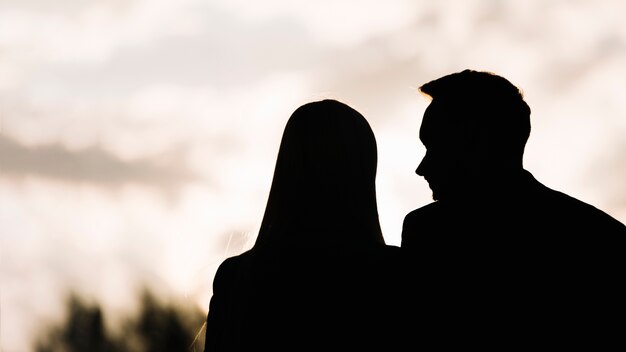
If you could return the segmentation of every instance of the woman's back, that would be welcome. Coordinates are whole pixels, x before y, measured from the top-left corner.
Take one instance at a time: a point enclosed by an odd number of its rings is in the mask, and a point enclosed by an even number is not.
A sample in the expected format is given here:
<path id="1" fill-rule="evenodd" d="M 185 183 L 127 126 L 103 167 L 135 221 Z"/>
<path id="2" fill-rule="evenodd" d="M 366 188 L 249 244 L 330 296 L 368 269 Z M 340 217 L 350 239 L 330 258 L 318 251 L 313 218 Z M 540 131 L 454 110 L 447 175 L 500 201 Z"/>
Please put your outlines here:
<path id="1" fill-rule="evenodd" d="M 250 251 L 225 261 L 218 271 L 214 284 L 214 300 L 210 309 L 216 307 L 213 303 L 221 299 L 227 302 L 228 311 L 221 312 L 221 319 L 209 320 L 207 324 L 227 324 L 230 333 L 222 336 L 223 347 L 215 350 L 249 350 L 254 348 L 285 351 L 318 350 L 332 348 L 354 349 L 377 346 L 383 347 L 393 344 L 396 327 L 400 320 L 395 316 L 399 311 L 392 306 L 398 299 L 399 247 L 376 245 L 368 248 L 353 248 L 341 246 L 275 248 L 271 253 Z"/>

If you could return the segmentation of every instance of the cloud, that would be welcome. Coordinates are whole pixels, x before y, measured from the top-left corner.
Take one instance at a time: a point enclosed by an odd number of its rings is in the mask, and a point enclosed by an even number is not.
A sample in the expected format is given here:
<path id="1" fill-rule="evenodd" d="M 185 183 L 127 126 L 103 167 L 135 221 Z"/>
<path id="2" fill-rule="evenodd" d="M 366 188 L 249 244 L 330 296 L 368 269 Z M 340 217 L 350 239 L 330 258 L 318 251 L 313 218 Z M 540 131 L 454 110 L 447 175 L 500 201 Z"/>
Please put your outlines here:
<path id="1" fill-rule="evenodd" d="M 83 62 L 99 63 L 104 61 L 122 47 L 132 45 L 144 44 L 165 35 L 196 32 L 201 26 L 190 5 L 194 0 L 174 2 L 160 0 L 136 0 L 126 1 L 91 2 L 87 5 L 66 1 L 56 7 L 20 5 L 6 5 L 0 12 L 0 45 L 13 54 L 39 62 L 53 61 L 74 63 Z"/>
<path id="2" fill-rule="evenodd" d="M 128 161 L 122 160 L 110 153 L 96 146 L 78 150 L 70 150 L 60 144 L 55 143 L 36 146 L 26 146 L 4 135 L 0 135 L 0 164 L 2 168 L 2 177 L 21 179 L 33 176 L 73 183 L 89 183 L 107 187 L 118 187 L 125 184 L 136 184 L 148 186 L 167 191 L 173 191 L 186 184 L 197 180 L 199 176 L 182 163 L 180 156 L 183 151 L 174 151 L 169 155 Z"/>
<path id="3" fill-rule="evenodd" d="M 317 65 L 332 55 L 332 51 L 325 48 L 311 38 L 299 23 L 287 18 L 281 18 L 274 21 L 250 24 L 243 22 L 221 11 L 211 9 L 205 11 L 203 20 L 212 26 L 191 34 L 164 34 L 136 45 L 124 45 L 108 55 L 106 60 L 96 63 L 86 61 L 48 62 L 40 68 L 37 80 L 32 82 L 31 90 L 47 86 L 70 95 L 76 92 L 83 96 L 123 96 L 148 86 L 165 84 L 189 87 L 209 86 L 223 89 L 252 84 L 263 80 L 276 73 L 306 70 Z"/>
<path id="4" fill-rule="evenodd" d="M 589 184 L 593 184 L 598 186 L 598 198 L 605 200 L 600 206 L 626 224 L 626 183 L 623 181 L 626 180 L 626 143 L 623 139 L 616 144 L 614 149 L 606 151 L 606 153 L 591 164 L 591 166 L 584 175 Z"/>
<path id="5" fill-rule="evenodd" d="M 341 1 L 323 0 L 313 2 L 307 1 L 273 0 L 261 2 L 251 2 L 243 0 L 219 0 L 219 5 L 231 11 L 244 20 L 255 23 L 273 21 L 283 18 L 290 18 L 303 26 L 318 42 L 335 47 L 351 47 L 359 45 L 368 40 L 373 36 L 395 31 L 409 24 L 422 10 L 417 2 L 409 0 L 396 0 L 383 2 L 374 0 Z"/>

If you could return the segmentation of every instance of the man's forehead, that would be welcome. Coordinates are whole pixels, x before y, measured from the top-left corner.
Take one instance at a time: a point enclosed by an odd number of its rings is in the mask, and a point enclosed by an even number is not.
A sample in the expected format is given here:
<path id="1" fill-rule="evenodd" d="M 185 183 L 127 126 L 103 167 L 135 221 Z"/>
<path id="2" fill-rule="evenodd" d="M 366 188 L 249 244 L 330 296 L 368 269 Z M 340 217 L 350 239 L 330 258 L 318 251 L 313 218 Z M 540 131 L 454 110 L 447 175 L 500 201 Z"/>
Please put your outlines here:
<path id="1" fill-rule="evenodd" d="M 446 139 L 449 137 L 455 138 L 454 135 L 461 133 L 464 127 L 459 121 L 458 116 L 454 115 L 459 113 L 459 111 L 440 100 L 434 100 L 426 107 L 420 128 L 420 139 L 425 143 L 432 143 Z"/>
<path id="2" fill-rule="evenodd" d="M 463 104 L 464 102 L 453 99 L 449 99 L 438 98 L 431 100 L 424 113 L 425 115 L 443 117 L 454 114 Z"/>
<path id="3" fill-rule="evenodd" d="M 422 126 L 431 127 L 444 127 L 451 124 L 455 113 L 453 109 L 448 106 L 437 100 L 433 100 L 427 107 L 424 113 L 422 122 Z"/>

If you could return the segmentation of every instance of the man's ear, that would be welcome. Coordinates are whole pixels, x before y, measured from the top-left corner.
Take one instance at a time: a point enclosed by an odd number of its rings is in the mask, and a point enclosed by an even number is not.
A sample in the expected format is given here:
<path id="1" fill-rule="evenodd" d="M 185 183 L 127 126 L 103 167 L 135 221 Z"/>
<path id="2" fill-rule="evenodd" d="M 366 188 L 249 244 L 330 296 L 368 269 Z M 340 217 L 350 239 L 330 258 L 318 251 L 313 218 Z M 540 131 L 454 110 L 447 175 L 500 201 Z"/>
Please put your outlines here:
<path id="1" fill-rule="evenodd" d="M 467 126 L 464 131 L 464 141 L 463 145 L 466 150 L 471 153 L 483 154 L 488 153 L 493 146 L 492 137 L 489 130 L 483 126 Z"/>
<path id="2" fill-rule="evenodd" d="M 473 165 L 468 165 L 469 168 L 477 170 L 484 170 L 490 168 L 497 163 L 498 145 L 494 139 L 492 132 L 488 128 L 479 126 L 474 126 L 470 129 L 469 129 L 463 153 L 465 153 L 468 160 Z"/>

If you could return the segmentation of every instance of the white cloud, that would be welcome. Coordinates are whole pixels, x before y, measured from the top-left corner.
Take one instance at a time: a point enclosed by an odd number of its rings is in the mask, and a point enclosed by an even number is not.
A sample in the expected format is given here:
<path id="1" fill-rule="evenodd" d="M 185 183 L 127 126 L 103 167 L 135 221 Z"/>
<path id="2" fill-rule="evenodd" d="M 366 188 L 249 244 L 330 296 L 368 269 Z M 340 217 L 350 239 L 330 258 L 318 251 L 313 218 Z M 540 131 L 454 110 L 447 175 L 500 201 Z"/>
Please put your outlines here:
<path id="1" fill-rule="evenodd" d="M 190 1 L 178 2 L 156 0 L 152 1 L 135 1 L 123 6 L 115 2 L 96 2 L 70 13 L 50 11 L 41 12 L 18 9 L 11 9 L 0 12 L 0 47 L 18 58 L 36 62 L 101 63 L 111 57 L 115 51 L 124 46 L 144 45 L 164 35 L 187 35 L 197 33 L 205 26 L 188 6 Z"/>
<path id="2" fill-rule="evenodd" d="M 341 1 L 325 0 L 312 2 L 306 1 L 273 0 L 260 2 L 241 0 L 219 0 L 219 4 L 249 21 L 270 21 L 277 18 L 285 17 L 293 19 L 307 28 L 314 37 L 323 44 L 354 46 L 362 43 L 373 36 L 380 36 L 400 29 L 410 24 L 419 13 L 419 5 L 416 1 L 405 0 L 381 1 L 371 0 Z"/>

